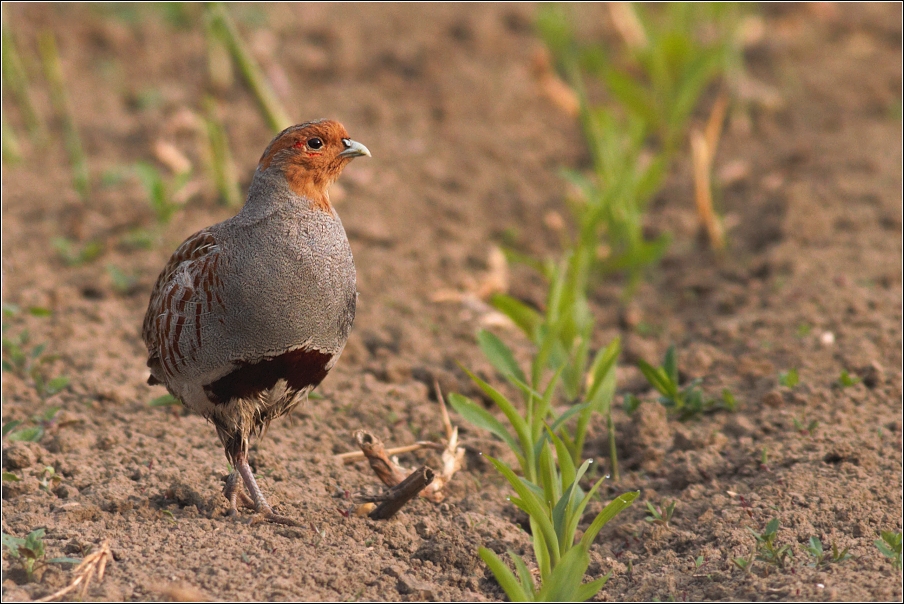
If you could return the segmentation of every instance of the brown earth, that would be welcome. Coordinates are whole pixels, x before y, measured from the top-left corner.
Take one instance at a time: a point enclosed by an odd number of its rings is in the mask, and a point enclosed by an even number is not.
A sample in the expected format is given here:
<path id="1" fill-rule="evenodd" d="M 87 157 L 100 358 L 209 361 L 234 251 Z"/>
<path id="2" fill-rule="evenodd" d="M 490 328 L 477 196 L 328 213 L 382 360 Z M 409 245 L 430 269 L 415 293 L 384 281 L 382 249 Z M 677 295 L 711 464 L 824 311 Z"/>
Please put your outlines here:
<path id="1" fill-rule="evenodd" d="M 360 310 L 346 354 L 319 390 L 324 397 L 274 425 L 252 452 L 253 467 L 278 510 L 305 523 L 300 529 L 228 520 L 221 491 L 228 468 L 212 427 L 199 417 L 147 406 L 163 389 L 149 387 L 139 331 L 150 288 L 171 251 L 191 232 L 232 215 L 216 201 L 204 172 L 195 117 L 207 84 L 203 33 L 171 24 L 152 8 L 13 4 L 5 14 L 30 61 L 39 30 L 56 32 L 68 88 L 93 177 L 93 193 L 84 203 L 74 193 L 57 123 L 49 146 L 32 148 L 22 136 L 25 160 L 3 170 L 3 300 L 22 309 L 4 320 L 4 337 L 47 343 L 47 375 L 71 377 L 67 389 L 42 401 L 32 381 L 3 372 L 3 421 L 24 420 L 55 406 L 62 408 L 40 443 L 4 443 L 3 467 L 23 480 L 3 483 L 3 532 L 19 536 L 45 526 L 48 556 L 79 556 L 108 538 L 116 558 L 88 599 L 479 600 L 505 597 L 475 552 L 480 545 L 528 554 L 531 547 L 502 479 L 475 453 L 451 484 L 444 504 L 415 501 L 389 522 L 346 517 L 347 494 L 375 484 L 364 463 L 344 467 L 331 456 L 353 448 L 351 431 L 366 427 L 392 445 L 442 436 L 442 425 L 431 385 L 437 378 L 445 391 L 474 392 L 456 361 L 492 377 L 473 340 L 476 329 L 496 322 L 486 306 L 474 301 L 432 302 L 438 291 L 471 289 L 484 278 L 491 246 L 504 241 L 538 255 L 556 253 L 558 237 L 541 219 L 551 210 L 563 213 L 565 192 L 556 170 L 588 163 L 578 127 L 544 96 L 530 69 L 539 44 L 532 30 L 534 7 L 517 5 L 327 5 L 234 7 L 246 37 L 295 119 L 333 117 L 374 153 L 349 167 L 332 195 L 348 231 L 359 272 Z M 751 101 L 748 114 L 732 117 L 716 161 L 731 247 L 720 259 L 699 245 L 687 166 L 681 166 L 652 207 L 649 228 L 673 233 L 669 254 L 625 310 L 618 280 L 601 284 L 594 297 L 600 345 L 621 334 L 625 346 L 618 387 L 649 400 L 634 414 L 615 417 L 623 479 L 608 483 L 603 498 L 637 488 L 641 498 L 603 531 L 592 551 L 591 575 L 614 574 L 599 599 L 902 600 L 901 576 L 873 545 L 881 530 L 902 529 L 902 286 L 901 5 L 819 5 L 767 7 L 764 38 L 748 50 L 748 70 L 780 96 Z M 149 250 L 127 246 L 122 236 L 155 222 L 136 179 L 112 177 L 135 161 L 151 161 L 156 141 L 170 141 L 193 161 L 201 188 Z M 637 357 L 655 361 L 674 342 L 682 371 L 714 396 L 728 386 L 742 405 L 737 413 L 719 412 L 685 424 L 667 416 L 634 367 Z M 219 96 L 244 187 L 270 134 L 243 86 Z M 70 580 L 70 566 L 51 565 L 33 584 L 4 550 L 3 601 L 44 597 Z M 781 520 L 778 543 L 792 545 L 795 560 L 781 570 L 758 562 L 748 575 L 730 562 L 754 551 L 754 536 L 772 517 Z M 102 257 L 80 265 L 64 265 L 50 243 L 55 237 L 104 242 Z M 813 569 L 803 548 L 811 535 L 851 551 L 852 560 Z M 542 283 L 515 267 L 510 292 L 536 304 L 543 300 Z M 646 522 L 643 502 L 679 501 L 669 529 Z M 471 450 L 505 455 L 498 441 L 465 425 L 461 433 Z M 596 426 L 586 453 L 608 466 L 605 430 Z M 31 87 L 42 116 L 52 115 L 40 76 Z M 500 335 L 526 356 L 530 350 L 516 331 L 499 327 Z M 799 386 L 779 387 L 778 372 L 799 368 Z M 4 97 L 4 120 L 23 132 L 15 105 Z M 843 369 L 862 379 L 846 389 L 836 384 Z M 604 11 L 589 8 L 587 22 L 608 25 Z M 410 454 L 401 462 L 438 464 L 426 454 Z M 48 465 L 62 478 L 41 486 Z M 30 307 L 50 308 L 50 317 L 30 315 Z M 114 281 L 111 265 L 135 282 Z"/>

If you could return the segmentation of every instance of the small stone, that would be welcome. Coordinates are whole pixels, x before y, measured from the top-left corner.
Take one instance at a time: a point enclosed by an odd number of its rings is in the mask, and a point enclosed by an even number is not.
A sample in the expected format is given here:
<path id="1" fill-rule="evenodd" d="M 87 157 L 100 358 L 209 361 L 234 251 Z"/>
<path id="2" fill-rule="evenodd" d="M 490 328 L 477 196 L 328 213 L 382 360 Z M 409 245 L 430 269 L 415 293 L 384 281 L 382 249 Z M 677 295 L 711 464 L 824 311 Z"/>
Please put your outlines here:
<path id="1" fill-rule="evenodd" d="M 98 437 L 96 444 L 97 449 L 104 451 L 107 451 L 113 448 L 117 443 L 117 439 L 111 435 L 107 434 Z"/>
<path id="2" fill-rule="evenodd" d="M 79 493 L 78 489 L 71 485 L 66 484 L 62 484 L 54 490 L 54 494 L 61 499 L 73 499 L 78 497 Z"/>
<path id="3" fill-rule="evenodd" d="M 415 596 L 418 600 L 425 601 L 431 601 L 436 599 L 436 592 L 432 584 L 419 580 L 407 574 L 403 574 L 398 579 L 398 583 L 397 588 L 400 594 L 410 594 Z"/>
<path id="4" fill-rule="evenodd" d="M 383 573 L 391 577 L 395 578 L 399 578 L 403 575 L 400 567 L 394 565 L 392 566 L 388 566 L 383 569 Z"/>
<path id="5" fill-rule="evenodd" d="M 423 518 L 415 524 L 415 529 L 419 536 L 423 539 L 428 539 L 432 537 L 435 532 L 435 528 L 434 523 L 430 520 L 426 518 Z"/>
<path id="6" fill-rule="evenodd" d="M 735 415 L 728 421 L 727 421 L 723 429 L 725 433 L 731 436 L 738 437 L 747 436 L 755 433 L 756 427 L 750 419 L 742 415 Z"/>
<path id="7" fill-rule="evenodd" d="M 881 386 L 884 382 L 884 369 L 878 361 L 872 361 L 869 365 L 861 369 L 860 372 L 865 386 L 871 389 Z"/>
<path id="8" fill-rule="evenodd" d="M 25 469 L 32 466 L 35 462 L 35 456 L 25 443 L 15 442 L 3 451 L 3 467 L 9 470 Z"/>
<path id="9" fill-rule="evenodd" d="M 767 406 L 772 408 L 776 408 L 781 407 L 784 403 L 784 399 L 781 391 L 777 390 L 773 390 L 765 394 L 763 398 L 763 403 Z"/>

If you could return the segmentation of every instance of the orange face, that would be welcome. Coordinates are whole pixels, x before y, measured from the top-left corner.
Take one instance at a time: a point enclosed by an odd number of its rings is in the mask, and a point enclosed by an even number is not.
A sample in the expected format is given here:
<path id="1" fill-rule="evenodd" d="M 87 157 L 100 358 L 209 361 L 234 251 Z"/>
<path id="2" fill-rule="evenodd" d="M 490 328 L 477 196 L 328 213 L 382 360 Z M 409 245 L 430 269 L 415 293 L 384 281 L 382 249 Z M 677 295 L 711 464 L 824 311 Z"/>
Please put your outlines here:
<path id="1" fill-rule="evenodd" d="M 328 210 L 330 205 L 326 190 L 337 178 L 347 163 L 356 156 L 371 155 L 365 146 L 349 138 L 347 131 L 339 122 L 328 120 L 320 120 L 290 127 L 275 137 L 262 156 L 259 166 L 261 171 L 274 169 L 282 171 L 291 189 L 296 193 L 311 200 L 315 206 Z"/>

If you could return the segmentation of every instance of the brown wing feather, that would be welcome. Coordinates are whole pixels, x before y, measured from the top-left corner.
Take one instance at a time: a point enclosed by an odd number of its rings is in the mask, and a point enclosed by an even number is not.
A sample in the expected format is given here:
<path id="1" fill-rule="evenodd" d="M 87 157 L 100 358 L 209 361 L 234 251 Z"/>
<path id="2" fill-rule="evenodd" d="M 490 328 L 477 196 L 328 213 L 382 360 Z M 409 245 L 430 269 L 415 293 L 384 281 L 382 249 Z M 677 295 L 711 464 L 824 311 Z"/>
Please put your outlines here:
<path id="1" fill-rule="evenodd" d="M 144 320 L 142 334 L 149 353 L 148 366 L 151 370 L 150 384 L 165 383 L 165 376 L 171 375 L 187 362 L 200 344 L 200 313 L 209 312 L 214 304 L 222 305 L 217 292 L 220 284 L 216 269 L 219 262 L 219 247 L 213 234 L 206 230 L 201 230 L 184 241 L 171 257 L 156 281 Z M 189 347 L 182 341 L 185 326 L 191 327 L 195 341 Z"/>

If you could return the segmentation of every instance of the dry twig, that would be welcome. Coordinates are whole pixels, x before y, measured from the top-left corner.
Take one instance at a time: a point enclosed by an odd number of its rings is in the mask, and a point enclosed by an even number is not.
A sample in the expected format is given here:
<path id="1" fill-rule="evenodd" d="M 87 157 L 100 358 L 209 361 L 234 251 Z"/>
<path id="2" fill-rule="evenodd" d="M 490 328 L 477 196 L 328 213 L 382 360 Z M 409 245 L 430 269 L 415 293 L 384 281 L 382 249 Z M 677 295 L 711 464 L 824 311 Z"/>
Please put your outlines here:
<path id="1" fill-rule="evenodd" d="M 382 482 L 392 490 L 372 500 L 385 500 L 384 503 L 394 502 L 395 508 L 387 517 L 385 508 L 382 504 L 375 509 L 372 505 L 364 504 L 357 509 L 356 515 L 368 515 L 373 518 L 387 518 L 393 514 L 412 497 L 417 494 L 435 503 L 441 502 L 445 497 L 444 488 L 461 467 L 465 449 L 458 444 L 458 430 L 451 423 L 438 382 L 435 386 L 446 434 L 446 445 L 423 441 L 412 445 L 386 450 L 381 440 L 364 430 L 358 430 L 353 434 L 361 452 L 347 453 L 335 456 L 346 464 L 363 459 L 367 459 L 373 471 Z M 392 454 L 417 450 L 423 448 L 442 449 L 443 470 L 438 476 L 431 470 L 423 466 L 414 472 L 410 472 L 388 457 Z M 411 485 L 420 485 L 419 489 L 412 494 L 408 492 L 415 487 Z M 419 478 L 411 478 L 415 474 L 419 474 Z"/>
<path id="2" fill-rule="evenodd" d="M 367 515 L 371 518 L 377 520 L 387 519 L 393 516 L 409 501 L 423 491 L 431 484 L 435 476 L 434 472 L 426 466 L 421 466 L 383 495 L 379 496 L 380 504 Z"/>
<path id="3" fill-rule="evenodd" d="M 87 555 L 73 571 L 74 579 L 68 586 L 50 595 L 34 601 L 39 602 L 47 602 L 57 600 L 79 587 L 79 599 L 84 600 L 91 582 L 95 579 L 100 582 L 103 578 L 107 562 L 113 560 L 112 552 L 109 546 L 109 540 L 104 540 L 99 549 Z"/>

